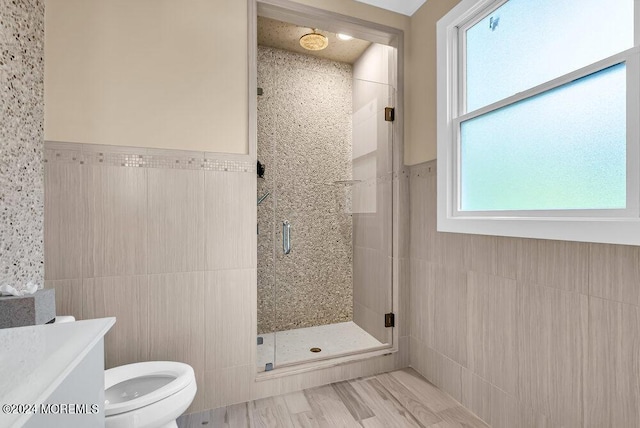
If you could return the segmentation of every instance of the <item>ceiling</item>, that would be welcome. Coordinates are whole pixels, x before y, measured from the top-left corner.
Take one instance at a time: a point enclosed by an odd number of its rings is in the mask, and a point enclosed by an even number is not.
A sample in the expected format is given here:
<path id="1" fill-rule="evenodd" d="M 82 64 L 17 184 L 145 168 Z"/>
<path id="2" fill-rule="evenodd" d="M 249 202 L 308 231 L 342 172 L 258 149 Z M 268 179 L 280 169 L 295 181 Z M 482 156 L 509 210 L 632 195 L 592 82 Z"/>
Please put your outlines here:
<path id="1" fill-rule="evenodd" d="M 409 16 L 412 16 L 427 0 L 354 0 L 359 2 L 364 3 L 385 9 L 402 14 Z"/>
<path id="2" fill-rule="evenodd" d="M 258 40 L 258 45 L 276 48 L 310 55 L 331 60 L 353 64 L 369 46 L 371 42 L 358 39 L 353 39 L 346 41 L 341 40 L 337 38 L 336 34 L 318 28 L 318 32 L 328 37 L 329 41 L 329 45 L 326 49 L 319 51 L 310 51 L 305 49 L 300 46 L 299 41 L 300 37 L 307 33 L 311 33 L 312 29 L 308 27 L 301 27 L 296 25 L 258 16 L 258 32 L 257 36 Z"/>

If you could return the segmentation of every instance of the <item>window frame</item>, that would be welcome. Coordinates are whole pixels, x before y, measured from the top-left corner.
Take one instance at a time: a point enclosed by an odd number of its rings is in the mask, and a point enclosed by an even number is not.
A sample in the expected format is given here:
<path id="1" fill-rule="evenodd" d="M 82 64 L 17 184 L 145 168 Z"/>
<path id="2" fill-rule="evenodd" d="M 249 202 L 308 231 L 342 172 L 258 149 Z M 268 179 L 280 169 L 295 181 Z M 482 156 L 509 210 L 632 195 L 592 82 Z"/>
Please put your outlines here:
<path id="1" fill-rule="evenodd" d="M 640 0 L 634 0 L 634 46 L 629 49 L 470 112 L 465 112 L 465 39 L 463 33 L 509 0 L 463 0 L 437 23 L 437 136 L 438 170 L 437 231 L 591 242 L 615 243 L 640 245 L 640 11 Z M 460 123 L 543 93 L 620 63 L 626 64 L 627 93 L 626 117 L 627 205 L 625 209 L 587 210 L 480 211 L 460 211 Z"/>

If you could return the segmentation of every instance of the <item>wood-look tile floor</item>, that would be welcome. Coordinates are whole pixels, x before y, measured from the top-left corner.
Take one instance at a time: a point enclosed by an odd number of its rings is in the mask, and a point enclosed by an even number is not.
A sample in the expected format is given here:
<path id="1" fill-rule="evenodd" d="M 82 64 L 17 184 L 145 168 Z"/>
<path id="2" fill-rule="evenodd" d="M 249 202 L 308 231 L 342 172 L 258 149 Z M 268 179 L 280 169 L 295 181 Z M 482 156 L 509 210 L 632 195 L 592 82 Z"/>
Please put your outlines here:
<path id="1" fill-rule="evenodd" d="M 479 428 L 488 426 L 464 408 L 456 401 L 433 385 L 412 369 L 404 369 L 366 378 L 361 378 L 308 389 L 302 391 L 253 401 L 180 417 L 177 422 L 179 428 L 207 428 L 310 427 L 334 428 L 341 427 L 386 428 L 416 427 L 447 428 Z"/>

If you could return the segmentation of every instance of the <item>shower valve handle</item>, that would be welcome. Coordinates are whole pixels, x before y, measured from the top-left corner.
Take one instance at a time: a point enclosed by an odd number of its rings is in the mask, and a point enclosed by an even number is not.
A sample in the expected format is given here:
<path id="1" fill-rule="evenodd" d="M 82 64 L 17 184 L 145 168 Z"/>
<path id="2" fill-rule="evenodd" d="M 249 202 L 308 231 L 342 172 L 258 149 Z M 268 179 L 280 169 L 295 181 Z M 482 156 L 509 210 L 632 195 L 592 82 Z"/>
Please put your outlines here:
<path id="1" fill-rule="evenodd" d="M 290 228 L 291 226 L 289 221 L 285 220 L 283 223 L 283 250 L 284 254 L 289 254 L 291 250 L 290 233 Z"/>

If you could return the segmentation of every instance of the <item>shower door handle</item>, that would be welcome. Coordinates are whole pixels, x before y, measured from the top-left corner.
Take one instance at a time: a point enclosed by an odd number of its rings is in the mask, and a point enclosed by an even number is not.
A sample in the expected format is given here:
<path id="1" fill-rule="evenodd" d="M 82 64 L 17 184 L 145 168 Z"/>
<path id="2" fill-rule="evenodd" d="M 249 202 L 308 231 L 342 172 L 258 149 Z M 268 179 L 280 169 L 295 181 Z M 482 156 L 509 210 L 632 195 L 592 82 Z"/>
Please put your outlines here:
<path id="1" fill-rule="evenodd" d="M 290 225 L 289 221 L 285 220 L 283 223 L 283 250 L 284 254 L 289 254 L 291 250 L 290 235 Z"/>

